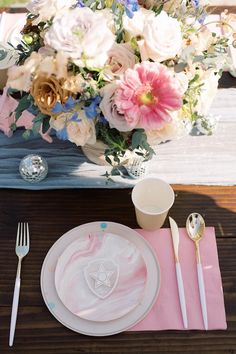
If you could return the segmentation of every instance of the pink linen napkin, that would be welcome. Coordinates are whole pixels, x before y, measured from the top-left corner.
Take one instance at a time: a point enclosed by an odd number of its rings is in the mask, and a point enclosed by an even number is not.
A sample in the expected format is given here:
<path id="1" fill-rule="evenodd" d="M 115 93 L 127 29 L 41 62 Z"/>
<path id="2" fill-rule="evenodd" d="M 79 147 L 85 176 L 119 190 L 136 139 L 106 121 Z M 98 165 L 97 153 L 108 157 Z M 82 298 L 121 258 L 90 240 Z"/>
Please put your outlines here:
<path id="1" fill-rule="evenodd" d="M 152 309 L 145 318 L 131 329 L 131 331 L 156 330 L 167 330 L 171 329 L 180 330 L 184 330 L 179 301 L 175 267 L 175 260 L 174 256 L 170 229 L 162 229 L 152 232 L 138 229 L 137 231 L 149 242 L 156 253 L 159 262 L 161 273 L 161 284 L 158 297 Z M 214 227 L 207 227 L 200 243 L 200 248 L 206 294 L 209 328 L 210 330 L 223 329 L 227 328 L 223 294 L 221 276 L 219 266 L 217 250 Z M 195 247 L 193 241 L 191 241 L 187 235 L 185 228 L 179 228 L 180 236 L 179 254 L 184 284 L 189 329 L 204 329 L 198 287 Z"/>

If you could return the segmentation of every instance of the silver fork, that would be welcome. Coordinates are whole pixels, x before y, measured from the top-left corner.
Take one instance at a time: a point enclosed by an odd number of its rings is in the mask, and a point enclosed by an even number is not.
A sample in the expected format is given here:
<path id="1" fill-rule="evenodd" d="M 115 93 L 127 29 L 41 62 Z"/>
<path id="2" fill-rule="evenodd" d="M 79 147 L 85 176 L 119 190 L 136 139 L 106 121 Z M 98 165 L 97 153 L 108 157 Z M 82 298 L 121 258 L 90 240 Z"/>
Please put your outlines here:
<path id="1" fill-rule="evenodd" d="M 10 329 L 9 342 L 9 346 L 13 345 L 15 330 L 17 317 L 19 298 L 20 291 L 21 277 L 20 279 L 21 271 L 21 263 L 23 258 L 28 254 L 29 250 L 30 243 L 29 240 L 29 228 L 28 223 L 18 223 L 18 227 L 17 234 L 15 251 L 17 256 L 18 256 L 18 264 L 15 283 L 13 299 L 12 306 L 11 318 Z"/>

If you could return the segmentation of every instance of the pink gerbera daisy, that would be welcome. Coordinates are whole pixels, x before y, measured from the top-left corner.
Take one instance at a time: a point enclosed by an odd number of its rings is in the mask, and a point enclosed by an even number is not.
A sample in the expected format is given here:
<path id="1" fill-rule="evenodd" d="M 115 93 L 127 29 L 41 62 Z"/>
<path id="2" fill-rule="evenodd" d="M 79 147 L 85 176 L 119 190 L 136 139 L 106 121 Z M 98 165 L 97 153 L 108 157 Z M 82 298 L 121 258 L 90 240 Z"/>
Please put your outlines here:
<path id="1" fill-rule="evenodd" d="M 136 64 L 134 68 L 126 71 L 122 80 L 115 94 L 115 103 L 120 114 L 123 114 L 128 124 L 131 128 L 138 127 L 146 129 L 160 129 L 168 122 L 172 119 L 169 111 L 181 109 L 182 103 L 182 98 L 177 81 L 166 67 L 160 63 L 144 61 L 140 64 Z"/>

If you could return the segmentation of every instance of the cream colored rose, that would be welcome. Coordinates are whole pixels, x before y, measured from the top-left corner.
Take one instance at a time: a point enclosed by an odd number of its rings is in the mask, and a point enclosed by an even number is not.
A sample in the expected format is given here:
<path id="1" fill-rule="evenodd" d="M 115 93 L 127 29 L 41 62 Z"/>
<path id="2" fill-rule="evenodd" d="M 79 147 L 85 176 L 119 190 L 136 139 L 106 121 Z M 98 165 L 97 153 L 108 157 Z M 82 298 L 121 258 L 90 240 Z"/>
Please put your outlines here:
<path id="1" fill-rule="evenodd" d="M 108 60 L 106 64 L 106 68 L 104 72 L 104 77 L 106 80 L 111 81 L 115 78 L 118 77 L 123 74 L 129 68 L 133 68 L 136 62 L 136 58 L 134 54 L 134 52 L 130 44 L 128 43 L 124 43 L 118 44 L 116 42 L 108 53 Z"/>
<path id="2" fill-rule="evenodd" d="M 143 32 L 143 39 L 138 42 L 142 60 L 152 59 L 154 61 L 162 62 L 162 61 L 173 58 L 180 52 L 182 44 L 182 37 L 180 25 L 176 19 L 169 17 L 165 11 L 163 11 L 157 16 L 153 13 L 148 16 L 145 20 Z"/>
<path id="3" fill-rule="evenodd" d="M 33 21 L 33 24 L 37 24 L 41 22 L 45 22 L 49 20 L 53 17 L 59 15 L 70 8 L 71 6 L 76 4 L 76 0 L 33 0 L 27 5 L 27 9 L 32 13 L 39 16 Z"/>
<path id="4" fill-rule="evenodd" d="M 82 108 L 78 113 L 78 119 L 76 120 L 71 119 L 73 115 L 71 112 L 62 113 L 55 118 L 50 118 L 50 126 L 57 131 L 61 131 L 61 130 L 65 129 L 67 134 L 67 139 L 78 146 L 83 146 L 88 143 L 89 144 L 95 144 L 96 140 L 96 135 L 95 126 L 93 120 L 87 118 Z"/>
<path id="5" fill-rule="evenodd" d="M 92 67 L 99 68 L 103 67 L 108 57 L 108 52 L 114 43 L 115 39 L 114 35 L 108 27 L 107 23 L 104 19 L 102 14 L 99 14 L 99 11 L 95 12 L 85 7 L 83 8 L 77 8 L 71 11 L 66 12 L 63 16 L 55 19 L 52 25 L 45 35 L 45 43 L 56 50 L 63 52 L 71 58 L 76 65 L 90 68 Z"/>
<path id="6" fill-rule="evenodd" d="M 123 17 L 123 26 L 126 32 L 128 32 L 128 33 L 130 37 L 134 37 L 141 36 L 143 33 L 144 28 L 145 20 L 150 14 L 153 15 L 154 15 L 153 11 L 145 9 L 146 8 L 140 8 L 138 11 L 134 12 L 134 14 L 132 18 L 130 18 L 125 14 Z"/>
<path id="7" fill-rule="evenodd" d="M 57 102 L 64 104 L 67 100 L 70 95 L 68 91 L 62 88 L 63 83 L 63 79 L 59 80 L 53 76 L 49 77 L 41 75 L 34 77 L 30 93 L 34 98 L 36 106 L 37 105 L 41 112 L 50 116 L 56 115 L 52 111 L 52 110 Z"/>
<path id="8" fill-rule="evenodd" d="M 83 146 L 88 143 L 89 144 L 95 144 L 96 140 L 96 135 L 94 122 L 93 121 L 86 118 L 78 122 L 74 122 L 72 121 L 67 124 L 68 140 L 74 143 L 78 146 Z M 78 116 L 81 117 L 81 115 Z"/>

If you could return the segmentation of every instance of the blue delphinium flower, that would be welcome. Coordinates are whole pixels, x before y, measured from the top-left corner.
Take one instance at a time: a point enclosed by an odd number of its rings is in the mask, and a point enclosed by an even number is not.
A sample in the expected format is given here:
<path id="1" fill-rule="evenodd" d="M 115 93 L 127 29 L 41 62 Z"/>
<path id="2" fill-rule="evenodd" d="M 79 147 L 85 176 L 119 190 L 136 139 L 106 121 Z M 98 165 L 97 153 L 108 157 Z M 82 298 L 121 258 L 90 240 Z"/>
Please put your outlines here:
<path id="1" fill-rule="evenodd" d="M 207 13 L 205 12 L 204 11 L 198 19 L 198 21 L 201 25 L 204 24 L 205 20 L 207 16 Z"/>
<path id="2" fill-rule="evenodd" d="M 68 96 L 70 97 L 68 98 L 64 105 L 64 109 L 67 111 L 68 111 L 73 108 L 74 108 L 75 104 L 76 106 L 76 101 L 72 96 Z"/>
<path id="3" fill-rule="evenodd" d="M 82 120 L 78 117 L 78 113 L 76 112 L 71 116 L 70 121 L 76 122 L 80 122 Z"/>
<path id="4" fill-rule="evenodd" d="M 205 20 L 207 15 L 206 12 L 203 12 L 200 17 L 197 18 L 199 19 L 197 19 L 200 24 L 203 24 Z M 200 5 L 200 0 L 191 0 L 192 5 L 196 10 L 196 12 L 199 7 Z"/>
<path id="5" fill-rule="evenodd" d="M 81 8 L 86 6 L 85 5 L 83 1 L 81 0 L 77 0 L 76 3 L 77 4 L 74 6 L 79 7 Z"/>
<path id="6" fill-rule="evenodd" d="M 138 11 L 139 7 L 138 1 L 136 0 L 125 0 L 124 4 L 125 8 L 126 14 L 129 18 L 133 18 L 134 14 L 134 12 Z"/>
<path id="7" fill-rule="evenodd" d="M 63 111 L 63 107 L 61 103 L 60 102 L 56 102 L 56 103 L 51 111 L 53 112 L 51 113 L 56 113 L 56 114 L 64 112 Z"/>
<path id="8" fill-rule="evenodd" d="M 76 104 L 76 100 L 71 96 L 69 96 L 69 97 L 63 106 L 59 101 L 58 103 L 57 101 L 52 110 L 52 112 L 58 114 L 63 112 L 67 112 L 74 108 L 74 107 Z"/>
<path id="9" fill-rule="evenodd" d="M 100 96 L 96 96 L 96 97 L 92 99 L 92 101 L 89 106 L 85 107 L 84 110 L 87 118 L 91 119 L 95 118 L 98 114 L 97 107 L 100 102 L 101 102 L 101 98 Z"/>
<path id="10" fill-rule="evenodd" d="M 57 139 L 64 140 L 68 140 L 68 135 L 66 126 L 63 126 L 65 127 L 60 130 L 56 131 L 56 136 L 59 138 Z"/>
<path id="11" fill-rule="evenodd" d="M 125 8 L 126 15 L 130 18 L 133 18 L 134 14 L 134 12 L 138 11 L 139 9 L 139 5 L 137 0 L 117 0 L 117 2 L 121 3 Z"/>
<path id="12" fill-rule="evenodd" d="M 198 8 L 200 4 L 200 0 L 191 0 L 192 4 L 195 8 Z"/>

